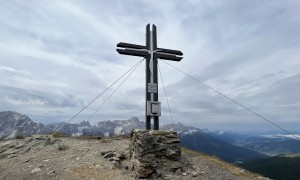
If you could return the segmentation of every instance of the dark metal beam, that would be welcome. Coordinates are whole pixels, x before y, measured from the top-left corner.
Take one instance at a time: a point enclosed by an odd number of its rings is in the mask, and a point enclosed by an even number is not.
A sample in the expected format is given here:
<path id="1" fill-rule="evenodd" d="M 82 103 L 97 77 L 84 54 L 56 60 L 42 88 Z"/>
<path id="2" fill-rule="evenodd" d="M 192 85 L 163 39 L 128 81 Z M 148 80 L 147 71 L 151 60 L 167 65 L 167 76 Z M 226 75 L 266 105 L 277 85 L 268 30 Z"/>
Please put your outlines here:
<path id="1" fill-rule="evenodd" d="M 148 53 L 146 52 L 141 51 L 137 51 L 130 49 L 116 49 L 119 54 L 129 55 L 136 56 L 144 57 L 148 55 Z"/>
<path id="2" fill-rule="evenodd" d="M 169 54 L 157 53 L 158 58 L 167 60 L 180 61 L 184 58 L 182 57 L 180 57 L 175 55 Z"/>
<path id="3" fill-rule="evenodd" d="M 146 77 L 145 90 L 146 88 L 145 96 L 146 110 L 145 115 L 146 125 L 146 129 L 149 130 L 151 129 L 151 119 L 153 116 L 154 122 L 154 130 L 159 130 L 159 116 L 154 113 L 158 112 L 151 112 L 148 116 L 147 109 L 148 103 L 158 103 L 158 86 L 157 67 L 158 59 L 163 59 L 167 60 L 178 61 L 182 60 L 183 53 L 179 50 L 175 50 L 162 48 L 157 48 L 157 34 L 156 27 L 153 23 L 152 27 L 152 31 L 150 31 L 150 24 L 147 24 L 146 29 L 146 42 L 145 46 L 141 45 L 127 43 L 121 42 L 117 44 L 117 49 L 116 49 L 119 54 L 129 55 L 143 57 L 146 59 Z M 156 87 L 157 91 L 156 92 L 150 91 L 148 87 Z M 150 62 L 152 65 L 152 71 L 150 68 Z M 148 108 L 152 108 L 152 106 Z M 160 109 L 159 112 L 160 115 Z"/>
<path id="4" fill-rule="evenodd" d="M 146 46 L 133 44 L 121 42 L 117 44 L 117 47 L 122 48 L 126 48 L 141 49 L 147 49 L 147 47 Z"/>
<path id="5" fill-rule="evenodd" d="M 157 52 L 162 52 L 176 55 L 183 56 L 183 53 L 182 52 L 178 50 L 167 49 L 161 48 L 156 49 L 159 51 Z"/>
<path id="6" fill-rule="evenodd" d="M 151 130 L 151 117 L 147 115 L 147 102 L 151 100 L 151 93 L 148 92 L 148 83 L 152 82 L 151 81 L 151 77 L 149 76 L 150 72 L 150 65 L 149 67 L 150 60 L 150 56 L 147 56 L 145 65 L 146 67 L 145 72 L 146 70 L 145 85 L 145 116 L 146 126 L 146 130 Z M 149 23 L 146 27 L 146 49 L 149 50 L 150 50 L 151 42 L 151 38 L 150 25 Z"/>

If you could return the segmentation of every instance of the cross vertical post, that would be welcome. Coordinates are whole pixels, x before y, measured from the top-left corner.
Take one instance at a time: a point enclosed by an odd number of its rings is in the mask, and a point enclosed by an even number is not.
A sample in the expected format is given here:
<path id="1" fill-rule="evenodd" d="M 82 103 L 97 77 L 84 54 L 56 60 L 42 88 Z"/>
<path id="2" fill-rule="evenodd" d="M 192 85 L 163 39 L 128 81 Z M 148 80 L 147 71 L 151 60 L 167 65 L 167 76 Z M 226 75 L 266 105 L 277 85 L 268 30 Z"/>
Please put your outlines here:
<path id="1" fill-rule="evenodd" d="M 147 116 L 147 104 L 151 99 L 151 94 L 148 90 L 148 83 L 152 82 L 151 81 L 151 76 L 148 75 L 151 73 L 150 68 L 150 64 L 151 54 L 150 56 L 149 52 L 146 58 L 146 62 L 145 73 L 146 74 L 145 79 L 146 77 L 145 86 L 145 109 L 146 107 L 145 112 L 146 129 L 149 130 L 151 129 L 151 117 L 149 116 Z M 151 42 L 152 41 L 151 38 L 150 24 L 149 23 L 146 27 L 146 46 L 147 50 L 150 50 L 152 45 Z"/>
<path id="2" fill-rule="evenodd" d="M 157 38 L 156 27 L 153 23 L 151 32 L 150 27 L 150 23 L 146 27 L 146 44 L 145 46 L 133 44 L 125 43 L 121 42 L 117 44 L 117 52 L 120 54 L 136 56 L 144 57 L 146 60 L 145 71 L 146 75 L 146 79 L 145 88 L 146 88 L 145 97 L 146 103 L 145 101 L 146 113 L 145 111 L 146 129 L 151 131 L 151 119 L 153 118 L 153 130 L 159 130 L 159 117 L 161 114 L 161 110 L 160 103 L 158 100 L 158 78 L 157 67 L 158 59 L 163 59 L 167 60 L 180 61 L 183 57 L 182 58 L 183 53 L 181 51 L 161 48 L 157 48 Z"/>

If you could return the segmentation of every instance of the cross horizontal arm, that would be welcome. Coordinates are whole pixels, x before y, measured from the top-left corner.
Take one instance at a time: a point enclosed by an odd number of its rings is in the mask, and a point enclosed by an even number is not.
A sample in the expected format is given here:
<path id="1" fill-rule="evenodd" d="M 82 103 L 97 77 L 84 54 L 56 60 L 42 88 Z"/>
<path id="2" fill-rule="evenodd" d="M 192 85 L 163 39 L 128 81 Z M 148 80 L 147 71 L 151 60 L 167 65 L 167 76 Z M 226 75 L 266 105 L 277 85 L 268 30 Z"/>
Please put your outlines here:
<path id="1" fill-rule="evenodd" d="M 119 54 L 130 55 L 135 56 L 146 57 L 148 54 L 148 52 L 143 51 L 139 51 L 132 49 L 128 49 L 124 48 L 126 49 L 116 49 Z"/>
<path id="2" fill-rule="evenodd" d="M 183 59 L 182 55 L 184 54 L 182 52 L 178 50 L 167 49 L 161 48 L 156 49 L 158 50 L 154 50 L 157 52 L 155 52 L 158 58 L 163 59 L 177 61 L 179 61 Z"/>
<path id="3" fill-rule="evenodd" d="M 182 52 L 178 50 L 167 49 L 161 48 L 159 48 L 155 51 L 162 52 L 172 54 L 181 56 L 184 54 Z"/>
<path id="4" fill-rule="evenodd" d="M 172 54 L 164 53 L 157 52 L 155 55 L 157 56 L 157 58 L 163 59 L 167 60 L 180 61 L 184 58 L 182 57 L 180 57 Z"/>
<path id="5" fill-rule="evenodd" d="M 126 48 L 141 49 L 146 49 L 146 46 L 133 44 L 121 42 L 117 44 L 117 47 L 122 48 Z"/>

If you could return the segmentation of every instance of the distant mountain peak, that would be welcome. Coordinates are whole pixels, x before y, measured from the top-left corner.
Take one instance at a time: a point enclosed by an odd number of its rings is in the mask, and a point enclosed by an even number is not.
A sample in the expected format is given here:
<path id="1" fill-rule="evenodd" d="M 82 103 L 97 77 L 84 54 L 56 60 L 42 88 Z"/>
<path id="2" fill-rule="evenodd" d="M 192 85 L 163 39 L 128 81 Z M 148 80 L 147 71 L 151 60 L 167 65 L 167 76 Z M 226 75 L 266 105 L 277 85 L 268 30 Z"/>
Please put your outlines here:
<path id="1" fill-rule="evenodd" d="M 4 111 L 0 112 L 0 139 L 14 138 L 16 131 L 19 127 L 24 127 L 25 131 L 25 135 L 31 135 L 40 133 L 42 125 L 34 122 L 27 116 L 16 112 L 14 111 Z"/>
<path id="2" fill-rule="evenodd" d="M 83 126 L 91 127 L 90 122 L 88 121 L 83 121 L 78 125 Z"/>

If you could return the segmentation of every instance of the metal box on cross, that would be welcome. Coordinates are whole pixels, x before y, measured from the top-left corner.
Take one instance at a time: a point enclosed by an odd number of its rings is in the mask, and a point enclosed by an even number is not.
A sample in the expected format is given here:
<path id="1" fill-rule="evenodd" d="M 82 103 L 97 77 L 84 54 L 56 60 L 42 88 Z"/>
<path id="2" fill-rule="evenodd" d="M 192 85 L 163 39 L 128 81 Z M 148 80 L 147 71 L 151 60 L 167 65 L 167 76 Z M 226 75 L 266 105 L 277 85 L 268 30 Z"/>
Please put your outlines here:
<path id="1" fill-rule="evenodd" d="M 146 100 L 145 107 L 146 105 L 145 111 L 146 110 L 145 116 L 146 120 L 146 129 L 149 130 L 151 129 L 151 118 L 155 119 L 154 120 L 154 130 L 159 130 L 159 116 L 161 115 L 161 111 L 160 102 L 158 102 L 158 82 L 157 67 L 157 63 L 158 59 L 162 59 L 175 61 L 179 61 L 183 58 L 183 54 L 181 51 L 169 49 L 159 48 L 157 46 L 157 36 L 156 27 L 153 23 L 151 31 L 149 23 L 146 27 L 146 45 L 139 45 L 121 42 L 117 44 L 117 52 L 120 54 L 136 56 L 144 57 L 146 60 L 146 84 L 145 82 L 146 88 Z"/>

